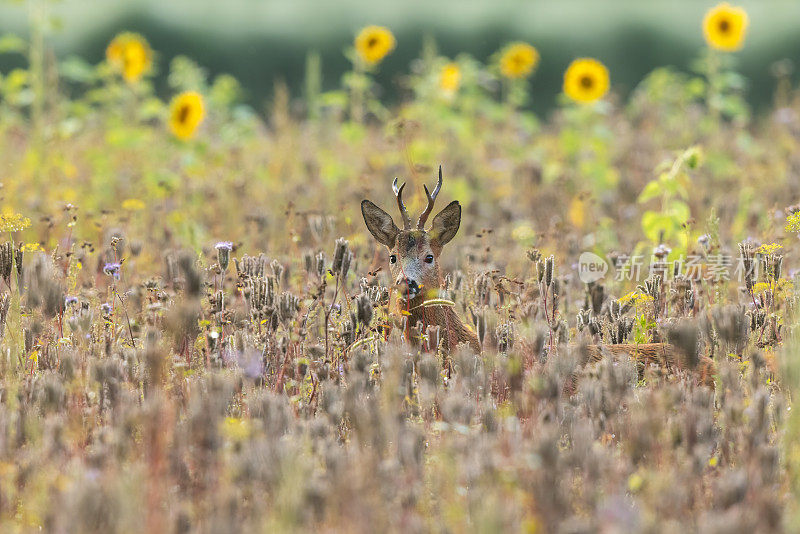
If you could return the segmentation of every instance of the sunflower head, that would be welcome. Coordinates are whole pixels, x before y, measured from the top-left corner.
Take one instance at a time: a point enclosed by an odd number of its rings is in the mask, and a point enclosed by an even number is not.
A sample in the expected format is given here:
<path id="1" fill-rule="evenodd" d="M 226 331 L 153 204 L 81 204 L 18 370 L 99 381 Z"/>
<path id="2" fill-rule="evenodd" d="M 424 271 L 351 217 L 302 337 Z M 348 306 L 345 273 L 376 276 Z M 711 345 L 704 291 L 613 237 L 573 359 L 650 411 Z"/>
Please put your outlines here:
<path id="1" fill-rule="evenodd" d="M 745 37 L 748 24 L 748 15 L 743 8 L 730 5 L 724 2 L 712 8 L 706 13 L 703 23 L 703 33 L 708 44 L 715 49 L 726 51 L 736 51 L 742 47 Z"/>
<path id="2" fill-rule="evenodd" d="M 460 86 L 462 77 L 461 69 L 457 63 L 448 63 L 442 67 L 439 76 L 439 87 L 446 96 L 452 96 L 457 92 Z"/>
<path id="3" fill-rule="evenodd" d="M 369 26 L 362 29 L 357 36 L 354 43 L 356 51 L 360 58 L 368 65 L 374 65 L 378 63 L 393 50 L 396 44 L 394 36 L 390 30 L 381 26 Z"/>
<path id="4" fill-rule="evenodd" d="M 540 56 L 536 48 L 527 43 L 521 42 L 516 42 L 508 45 L 502 52 L 500 58 L 500 70 L 503 76 L 513 79 L 518 79 L 525 78 L 532 74 L 539 62 Z"/>
<path id="5" fill-rule="evenodd" d="M 122 74 L 127 83 L 135 83 L 152 68 L 152 51 L 148 43 L 141 35 L 129 31 L 118 35 L 111 41 L 106 50 L 106 57 L 109 63 Z"/>
<path id="6" fill-rule="evenodd" d="M 169 128 L 176 137 L 186 141 L 192 137 L 203 120 L 205 115 L 205 110 L 202 96 L 198 93 L 193 91 L 188 91 L 178 94 L 172 101 L 170 105 Z"/>
<path id="7" fill-rule="evenodd" d="M 573 100 L 583 103 L 590 103 L 600 99 L 608 92 L 610 82 L 607 68 L 597 60 L 589 58 L 581 58 L 573 61 L 569 66 L 564 75 L 564 92 Z"/>

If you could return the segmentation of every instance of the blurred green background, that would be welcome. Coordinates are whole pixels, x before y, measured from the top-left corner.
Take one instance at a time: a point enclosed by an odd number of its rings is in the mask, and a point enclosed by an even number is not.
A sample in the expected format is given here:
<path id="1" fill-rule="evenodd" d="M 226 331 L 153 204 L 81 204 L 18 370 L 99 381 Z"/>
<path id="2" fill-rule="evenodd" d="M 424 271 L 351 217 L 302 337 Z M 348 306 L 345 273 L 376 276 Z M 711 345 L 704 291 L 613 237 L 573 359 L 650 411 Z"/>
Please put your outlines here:
<path id="1" fill-rule="evenodd" d="M 678 0 L 663 3 L 652 0 L 572 0 L 544 1 L 407 0 L 400 2 L 372 2 L 361 0 L 318 1 L 228 0 L 69 0 L 54 2 L 41 0 L 54 24 L 48 39 L 59 58 L 75 54 L 93 62 L 101 61 L 109 39 L 124 29 L 143 33 L 158 54 L 157 63 L 163 72 L 173 56 L 184 54 L 195 59 L 212 74 L 227 72 L 238 78 L 245 88 L 248 102 L 261 109 L 272 93 L 276 79 L 285 81 L 296 95 L 302 92 L 306 53 L 312 49 L 321 52 L 324 89 L 338 87 L 341 75 L 350 67 L 342 52 L 359 28 L 369 24 L 387 25 L 395 34 L 399 46 L 381 65 L 377 79 L 385 90 L 384 101 L 400 97 L 403 85 L 397 83 L 420 53 L 424 35 L 434 37 L 442 54 L 450 56 L 466 52 L 485 62 L 505 42 L 525 39 L 538 48 L 543 59 L 532 81 L 532 109 L 544 115 L 554 104 L 559 92 L 563 70 L 574 56 L 594 56 L 609 66 L 614 89 L 624 96 L 653 68 L 669 64 L 687 72 L 704 44 L 701 29 L 703 15 L 716 1 Z M 769 69 L 776 61 L 787 58 L 800 65 L 800 0 L 749 0 L 735 3 L 746 8 L 750 17 L 750 29 L 744 49 L 737 54 L 740 72 L 749 80 L 748 101 L 758 110 L 770 105 L 776 82 Z M 0 32 L 26 33 L 32 3 L 0 2 Z M 0 72 L 23 63 L 22 58 L 0 54 Z M 157 77 L 158 88 L 165 88 L 163 77 Z"/>

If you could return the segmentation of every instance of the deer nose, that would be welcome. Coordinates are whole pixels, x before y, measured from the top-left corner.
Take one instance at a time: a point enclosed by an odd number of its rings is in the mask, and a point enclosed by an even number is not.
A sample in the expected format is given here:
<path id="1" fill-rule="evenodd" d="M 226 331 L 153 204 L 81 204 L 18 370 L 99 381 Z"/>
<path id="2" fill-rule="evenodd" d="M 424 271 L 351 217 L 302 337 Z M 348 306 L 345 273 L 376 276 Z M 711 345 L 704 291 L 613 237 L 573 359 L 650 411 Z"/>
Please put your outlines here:
<path id="1" fill-rule="evenodd" d="M 420 288 L 416 281 L 406 278 L 401 281 L 401 284 L 405 287 L 407 295 L 413 298 L 420 292 Z"/>

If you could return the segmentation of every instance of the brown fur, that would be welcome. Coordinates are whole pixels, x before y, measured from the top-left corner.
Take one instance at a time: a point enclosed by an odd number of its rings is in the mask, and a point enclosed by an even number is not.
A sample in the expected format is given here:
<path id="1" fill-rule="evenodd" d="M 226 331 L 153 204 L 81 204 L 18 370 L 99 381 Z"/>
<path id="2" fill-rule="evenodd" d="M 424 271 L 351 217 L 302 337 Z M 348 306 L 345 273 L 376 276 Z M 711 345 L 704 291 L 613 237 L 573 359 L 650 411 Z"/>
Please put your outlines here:
<path id="1" fill-rule="evenodd" d="M 407 326 L 421 325 L 425 328 L 432 326 L 439 326 L 438 340 L 433 338 L 433 342 L 439 341 L 443 351 L 448 354 L 461 344 L 466 343 L 476 353 L 481 353 L 481 347 L 476 333 L 463 323 L 451 306 L 439 305 L 422 307 L 425 297 L 421 295 L 412 300 L 408 305 L 404 299 L 397 299 L 395 316 L 404 317 L 403 311 L 410 313 L 406 322 Z"/>
<path id="2" fill-rule="evenodd" d="M 713 360 L 706 356 L 702 356 L 695 367 L 691 369 L 687 366 L 686 358 L 677 347 L 666 343 L 651 343 L 645 344 L 588 345 L 584 347 L 589 364 L 599 362 L 606 355 L 616 358 L 625 357 L 633 358 L 644 367 L 651 365 L 670 371 L 682 370 L 692 372 L 699 383 L 714 388 L 715 365 Z"/>

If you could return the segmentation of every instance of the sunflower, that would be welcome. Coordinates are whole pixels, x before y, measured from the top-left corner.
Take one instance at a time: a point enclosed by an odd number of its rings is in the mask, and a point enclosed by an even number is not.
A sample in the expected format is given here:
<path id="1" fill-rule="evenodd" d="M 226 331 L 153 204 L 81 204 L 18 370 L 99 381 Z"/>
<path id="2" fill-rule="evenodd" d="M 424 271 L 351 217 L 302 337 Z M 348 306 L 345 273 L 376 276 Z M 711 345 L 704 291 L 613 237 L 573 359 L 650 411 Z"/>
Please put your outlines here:
<path id="1" fill-rule="evenodd" d="M 609 74 L 607 68 L 597 60 L 589 58 L 578 58 L 571 63 L 564 74 L 563 90 L 569 97 L 578 102 L 588 103 L 593 102 L 603 97 L 609 89 Z"/>
<path id="2" fill-rule="evenodd" d="M 206 114 L 202 97 L 199 93 L 193 91 L 189 91 L 178 94 L 171 102 L 170 107 L 169 127 L 175 136 L 183 140 L 191 139 Z"/>
<path id="3" fill-rule="evenodd" d="M 356 38 L 354 43 L 356 51 L 362 60 L 369 65 L 374 65 L 378 63 L 393 50 L 396 44 L 394 36 L 389 29 L 379 26 L 369 26 L 362 29 Z"/>
<path id="4" fill-rule="evenodd" d="M 518 79 L 528 77 L 534 70 L 538 64 L 540 56 L 536 48 L 524 42 L 517 42 L 510 44 L 504 49 L 500 58 L 500 69 L 503 76 L 514 79 Z"/>
<path id="5" fill-rule="evenodd" d="M 439 76 L 439 87 L 446 96 L 453 96 L 458 90 L 461 83 L 462 74 L 461 69 L 457 63 L 448 63 L 442 67 Z"/>
<path id="6" fill-rule="evenodd" d="M 706 14 L 703 21 L 703 33 L 708 44 L 715 49 L 726 51 L 736 51 L 742 47 L 745 37 L 748 24 L 748 16 L 744 8 L 732 6 L 727 3 L 723 2 L 709 10 Z"/>
<path id="7" fill-rule="evenodd" d="M 106 50 L 106 57 L 109 62 L 122 73 L 124 79 L 129 83 L 137 82 L 152 67 L 152 52 L 147 41 L 140 35 L 129 31 L 118 35 L 111 41 Z"/>

